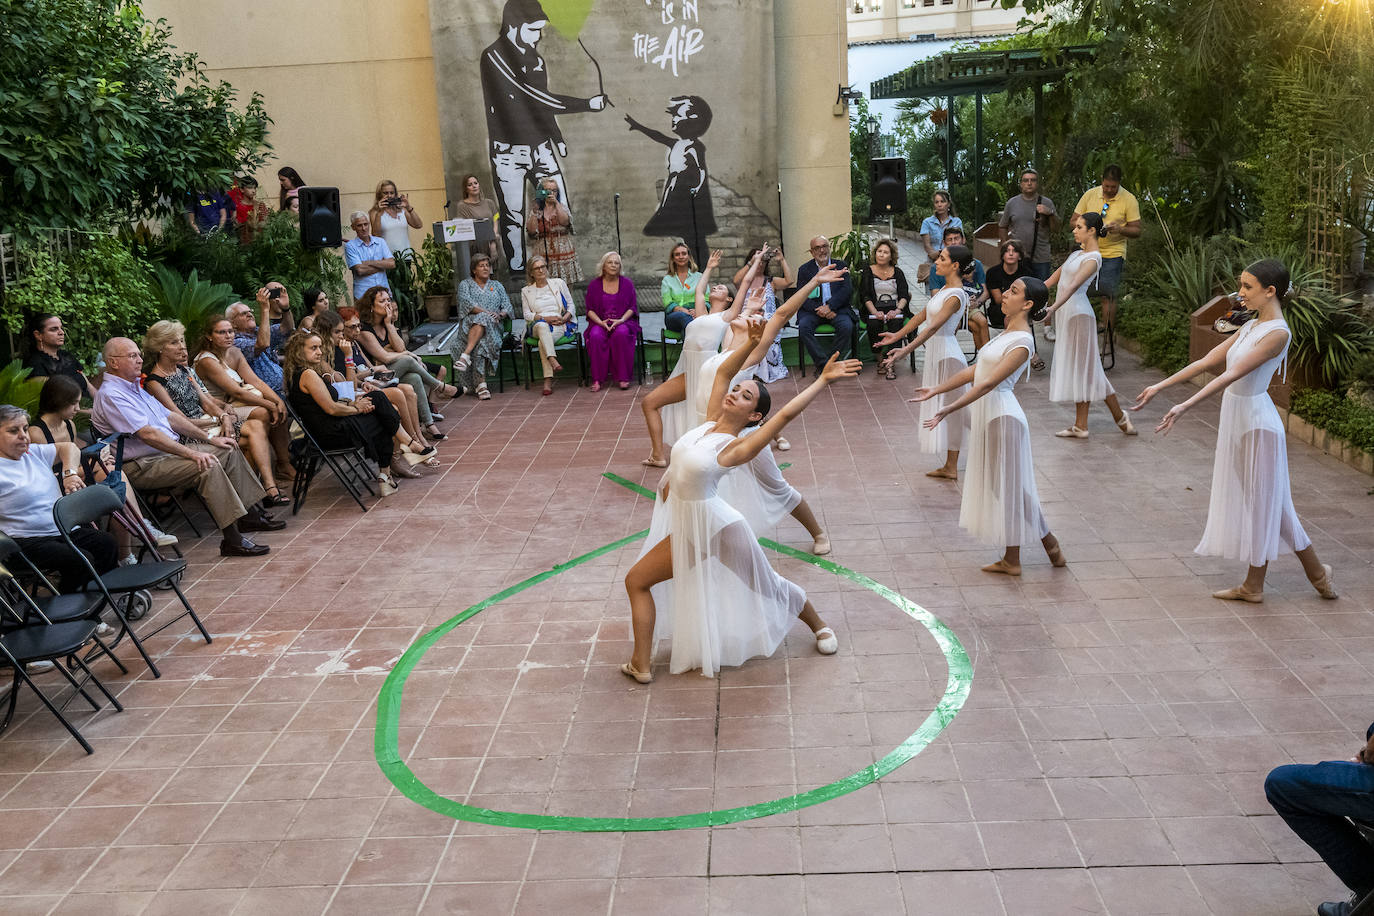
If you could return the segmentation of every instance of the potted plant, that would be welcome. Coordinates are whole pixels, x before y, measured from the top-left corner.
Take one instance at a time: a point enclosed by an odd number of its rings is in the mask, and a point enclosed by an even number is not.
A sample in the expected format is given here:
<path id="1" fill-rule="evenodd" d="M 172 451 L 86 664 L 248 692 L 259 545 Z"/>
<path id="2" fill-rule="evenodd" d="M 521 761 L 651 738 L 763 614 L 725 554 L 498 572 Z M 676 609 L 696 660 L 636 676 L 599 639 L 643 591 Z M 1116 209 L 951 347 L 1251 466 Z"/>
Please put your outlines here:
<path id="1" fill-rule="evenodd" d="M 416 285 L 422 296 L 427 317 L 432 322 L 440 322 L 448 320 L 455 306 L 456 295 L 454 281 L 453 256 L 447 244 L 439 242 L 432 235 L 425 237 L 421 252 L 414 253 L 414 268 Z"/>

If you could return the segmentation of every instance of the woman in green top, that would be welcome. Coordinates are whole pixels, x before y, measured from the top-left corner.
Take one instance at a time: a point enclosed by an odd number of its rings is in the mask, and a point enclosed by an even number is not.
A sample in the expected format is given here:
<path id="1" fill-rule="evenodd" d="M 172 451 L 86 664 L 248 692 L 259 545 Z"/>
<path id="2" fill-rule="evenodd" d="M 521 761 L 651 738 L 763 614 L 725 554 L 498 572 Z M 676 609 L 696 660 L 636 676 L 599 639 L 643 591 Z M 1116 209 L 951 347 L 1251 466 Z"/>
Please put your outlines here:
<path id="1" fill-rule="evenodd" d="M 684 243 L 678 243 L 671 250 L 666 274 L 661 282 L 661 296 L 664 309 L 664 321 L 666 328 L 681 335 L 693 318 L 697 317 L 695 290 L 701 275 L 691 257 L 690 251 Z"/>

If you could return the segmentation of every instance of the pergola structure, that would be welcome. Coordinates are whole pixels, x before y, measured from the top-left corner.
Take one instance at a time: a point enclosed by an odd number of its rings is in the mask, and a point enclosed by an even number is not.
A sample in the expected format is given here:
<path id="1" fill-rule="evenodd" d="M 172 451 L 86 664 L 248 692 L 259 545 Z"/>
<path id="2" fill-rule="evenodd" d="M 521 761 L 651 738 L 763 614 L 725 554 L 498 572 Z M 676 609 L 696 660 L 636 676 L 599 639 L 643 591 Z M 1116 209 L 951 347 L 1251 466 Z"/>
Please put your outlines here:
<path id="1" fill-rule="evenodd" d="M 1032 88 L 1034 95 L 1032 166 L 1039 168 L 1043 149 L 1043 87 L 1062 79 L 1073 67 L 1093 62 L 1097 52 L 1096 45 L 1075 45 L 1047 51 L 1025 50 L 950 52 L 918 62 L 903 70 L 871 83 L 870 96 L 873 100 L 946 98 L 948 117 L 946 124 L 947 137 L 953 138 L 954 98 L 969 95 L 976 96 L 975 117 L 974 170 L 980 183 L 983 175 L 983 95 Z M 946 143 L 946 181 L 952 184 L 954 168 L 954 148 L 951 142 Z M 981 207 L 975 194 L 974 225 L 982 222 Z"/>

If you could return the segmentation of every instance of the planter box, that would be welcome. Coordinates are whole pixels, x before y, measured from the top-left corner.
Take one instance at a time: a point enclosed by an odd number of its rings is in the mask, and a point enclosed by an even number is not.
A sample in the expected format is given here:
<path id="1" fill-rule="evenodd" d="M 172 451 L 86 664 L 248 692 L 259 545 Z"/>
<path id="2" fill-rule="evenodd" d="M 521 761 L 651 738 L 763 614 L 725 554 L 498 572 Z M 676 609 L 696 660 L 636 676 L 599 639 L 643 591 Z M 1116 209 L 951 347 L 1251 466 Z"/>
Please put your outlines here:
<path id="1" fill-rule="evenodd" d="M 1374 455 L 1359 448 L 1309 423 L 1302 418 L 1290 412 L 1287 417 L 1286 426 L 1290 436 L 1302 442 L 1310 444 L 1364 474 L 1374 476 Z"/>

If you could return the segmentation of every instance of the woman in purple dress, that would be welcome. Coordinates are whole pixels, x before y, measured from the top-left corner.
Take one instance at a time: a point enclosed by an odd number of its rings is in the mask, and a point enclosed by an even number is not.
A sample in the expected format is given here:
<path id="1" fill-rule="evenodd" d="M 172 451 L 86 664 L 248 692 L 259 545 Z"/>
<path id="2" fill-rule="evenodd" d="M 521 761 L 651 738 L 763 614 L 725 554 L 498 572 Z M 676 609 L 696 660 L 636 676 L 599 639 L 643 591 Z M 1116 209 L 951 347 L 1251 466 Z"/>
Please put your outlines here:
<path id="1" fill-rule="evenodd" d="M 633 371 L 639 330 L 636 290 L 630 278 L 621 274 L 622 265 L 620 255 L 612 250 L 601 257 L 598 266 L 598 276 L 589 282 L 586 295 L 586 311 L 589 324 L 586 338 L 593 392 L 599 391 L 612 375 L 621 389 L 628 389 Z"/>

